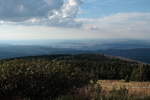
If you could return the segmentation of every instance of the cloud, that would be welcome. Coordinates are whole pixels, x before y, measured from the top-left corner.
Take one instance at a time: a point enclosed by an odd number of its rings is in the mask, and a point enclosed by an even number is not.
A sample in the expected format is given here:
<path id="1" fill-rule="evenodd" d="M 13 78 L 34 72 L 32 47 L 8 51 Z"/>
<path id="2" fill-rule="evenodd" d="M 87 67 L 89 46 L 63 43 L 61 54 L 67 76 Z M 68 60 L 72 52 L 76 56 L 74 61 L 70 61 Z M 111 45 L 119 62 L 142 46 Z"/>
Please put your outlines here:
<path id="1" fill-rule="evenodd" d="M 49 12 L 47 23 L 48 25 L 52 25 L 61 26 L 59 25 L 68 26 L 77 26 L 81 24 L 79 23 L 77 23 L 74 19 L 78 13 L 79 9 L 80 6 L 82 2 L 79 0 L 69 0 L 60 8 L 62 9 L 57 10 L 53 10 Z"/>
<path id="2" fill-rule="evenodd" d="M 84 19 L 86 18 L 80 19 L 76 19 L 76 22 L 83 23 L 81 27 L 79 28 L 71 28 L 57 27 L 53 27 L 38 25 L 29 26 L 27 25 L 18 25 L 17 27 L 14 25 L 10 25 L 11 24 L 9 21 L 9 25 L 2 25 L 0 27 L 0 39 L 46 39 L 74 39 L 100 39 L 145 39 L 149 40 L 150 38 L 150 27 L 149 29 L 150 23 L 150 13 L 119 13 L 101 18 L 88 19 L 90 18 Z M 31 19 L 27 22 L 34 22 L 32 23 L 39 22 L 40 19 L 38 19 L 34 18 L 36 19 Z M 0 21 L 0 23 L 4 24 L 4 21 Z"/>
<path id="3" fill-rule="evenodd" d="M 82 1 L 80 0 L 14 0 L 0 0 L 0 21 L 7 22 L 12 22 L 17 23 L 15 22 L 24 23 L 30 23 L 30 20 L 32 24 L 39 24 L 43 23 L 47 25 L 58 26 L 75 26 L 79 24 L 77 23 L 76 23 L 74 19 L 76 16 L 78 12 L 79 8 L 82 3 Z"/>
<path id="4" fill-rule="evenodd" d="M 51 10 L 58 9 L 63 5 L 63 0 L 14 0 L 16 1 L 12 0 L 0 0 L 0 19 L 5 20 L 18 21 L 34 17 L 46 17 L 48 12 Z"/>
<path id="5" fill-rule="evenodd" d="M 102 17 L 104 18 L 88 19 L 78 19 L 78 21 L 84 23 L 83 26 L 83 28 L 92 32 L 96 32 L 95 33 L 108 35 L 109 37 L 120 38 L 118 37 L 127 38 L 146 38 L 150 37 L 150 27 L 149 29 L 150 23 L 150 13 L 134 12 L 136 13 L 118 13 L 113 15 Z"/>

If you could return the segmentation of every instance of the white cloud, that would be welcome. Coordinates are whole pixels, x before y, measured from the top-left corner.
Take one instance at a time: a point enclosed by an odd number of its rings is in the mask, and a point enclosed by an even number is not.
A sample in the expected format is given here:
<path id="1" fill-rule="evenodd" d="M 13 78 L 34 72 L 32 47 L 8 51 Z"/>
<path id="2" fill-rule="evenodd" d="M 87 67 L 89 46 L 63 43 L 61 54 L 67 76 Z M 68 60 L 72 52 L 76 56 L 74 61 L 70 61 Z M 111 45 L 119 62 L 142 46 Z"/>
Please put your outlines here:
<path id="1" fill-rule="evenodd" d="M 76 16 L 78 12 L 79 8 L 81 4 L 81 0 L 14 0 L 16 1 L 8 0 L 0 0 L 0 21 L 8 22 L 12 22 L 17 24 L 20 23 L 29 24 L 31 20 L 31 24 L 44 24 L 54 26 L 76 26 L 79 24 L 77 23 L 76 23 L 74 19 Z"/>
<path id="2" fill-rule="evenodd" d="M 150 23 L 150 13 L 117 13 L 119 14 L 110 15 L 112 16 L 107 16 L 102 18 L 90 19 L 78 19 L 77 21 L 84 23 L 83 26 L 83 28 L 92 32 L 95 32 L 101 34 L 105 34 L 111 37 L 116 38 L 146 38 L 150 38 L 150 27 L 149 29 Z"/>
<path id="3" fill-rule="evenodd" d="M 30 34 L 28 31 L 28 33 L 24 30 L 30 30 L 32 31 L 30 32 L 35 34 L 30 36 L 32 37 L 36 34 L 44 38 L 55 37 L 55 38 L 60 37 L 64 37 L 68 38 L 75 37 L 80 38 L 78 37 L 85 38 L 83 37 L 94 38 L 145 38 L 149 38 L 150 40 L 150 13 L 139 12 L 123 13 L 114 14 L 112 15 L 99 18 L 81 18 L 77 19 L 76 16 L 79 12 L 80 5 L 82 4 L 82 0 L 65 0 L 67 1 L 59 0 L 40 0 L 40 2 L 37 2 L 37 0 L 31 0 L 30 2 L 31 4 L 31 1 L 35 3 L 34 7 L 30 6 L 26 0 L 22 0 L 22 2 L 19 0 L 15 0 L 16 3 L 10 2 L 8 2 L 11 0 L 0 0 L 0 25 L 27 25 L 25 24 L 32 25 L 28 27 L 24 26 L 22 30 L 21 31 L 15 30 L 13 34 L 21 34 L 19 33 L 26 34 Z M 38 30 L 38 28 L 32 30 L 33 25 L 41 27 L 42 27 L 42 30 Z M 66 28 L 59 28 L 56 26 L 67 27 L 75 27 L 70 29 Z M 2 27 L 0 33 L 4 35 L 5 31 Z M 48 29 L 52 27 L 54 27 L 53 26 L 58 28 L 52 29 Z M 8 31 L 7 34 L 10 34 L 11 31 Z M 35 13 L 31 14 L 34 10 L 36 12 Z M 46 29 L 41 25 L 45 25 Z M 48 28 L 47 26 L 52 26 Z M 43 37 L 44 34 L 48 34 L 44 36 Z M 6 4 L 4 3 L 9 3 L 10 4 Z M 41 13 L 36 13 L 39 12 L 40 12 L 41 10 Z M 13 28 L 11 28 L 13 31 L 14 26 Z M 6 7 L 5 9 L 4 4 Z M 37 8 L 39 9 L 34 9 Z M 32 9 L 31 11 L 29 10 Z M 23 31 L 25 32 L 20 32 Z"/>
<path id="4" fill-rule="evenodd" d="M 47 23 L 51 25 L 52 24 L 58 26 L 56 25 L 60 26 L 58 25 L 71 26 L 76 26 L 80 24 L 76 22 L 75 22 L 74 18 L 75 18 L 79 10 L 80 4 L 81 6 L 81 1 L 79 0 L 68 0 L 62 7 L 60 10 L 54 10 L 49 12 L 49 17 L 48 15 L 49 23 Z"/>
<path id="5" fill-rule="evenodd" d="M 43 26 L 24 26 L 24 25 L 22 26 L 18 25 L 20 26 L 12 25 L 2 25 L 0 28 L 0 40 L 26 40 L 41 39 L 41 40 L 44 39 L 81 39 L 79 38 L 83 39 L 96 38 L 95 35 L 92 34 L 88 31 L 80 29 L 72 28 L 55 27 Z"/>

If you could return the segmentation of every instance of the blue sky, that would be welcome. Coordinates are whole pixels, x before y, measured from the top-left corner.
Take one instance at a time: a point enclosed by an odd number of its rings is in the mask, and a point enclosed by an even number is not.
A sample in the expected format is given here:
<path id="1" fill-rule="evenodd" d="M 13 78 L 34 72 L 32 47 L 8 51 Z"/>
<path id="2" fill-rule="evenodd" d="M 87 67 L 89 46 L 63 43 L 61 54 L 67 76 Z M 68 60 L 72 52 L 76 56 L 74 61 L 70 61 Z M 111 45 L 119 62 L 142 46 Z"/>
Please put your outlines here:
<path id="1" fill-rule="evenodd" d="M 85 39 L 94 38 L 99 39 L 106 38 L 111 39 L 109 38 L 143 39 L 150 39 L 150 27 L 149 29 L 150 23 L 150 0 L 20 0 L 13 0 L 15 1 L 7 0 L 0 0 L 0 40 L 15 40 L 20 39 L 24 40 L 31 39 Z"/>
<path id="2" fill-rule="evenodd" d="M 87 17 L 91 18 L 95 17 L 94 18 L 102 17 L 110 15 L 117 13 L 130 12 L 150 12 L 150 0 L 88 0 L 86 1 L 85 1 L 81 8 L 82 9 L 84 13 L 79 15 L 78 17 L 84 17 L 88 18 Z"/>

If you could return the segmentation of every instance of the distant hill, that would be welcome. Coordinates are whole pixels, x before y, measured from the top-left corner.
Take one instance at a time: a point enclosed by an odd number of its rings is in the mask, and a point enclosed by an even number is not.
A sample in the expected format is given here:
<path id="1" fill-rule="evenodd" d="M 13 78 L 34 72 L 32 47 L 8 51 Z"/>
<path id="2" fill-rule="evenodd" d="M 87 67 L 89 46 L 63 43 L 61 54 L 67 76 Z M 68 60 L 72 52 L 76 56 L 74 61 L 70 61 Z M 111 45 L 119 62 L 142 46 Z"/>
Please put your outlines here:
<path id="1" fill-rule="evenodd" d="M 71 49 L 67 48 L 69 49 L 65 48 L 53 48 L 49 46 L 40 46 L 32 45 L 34 46 L 26 45 L 0 45 L 0 59 L 9 58 L 19 57 L 30 56 L 46 55 L 51 54 L 73 54 L 82 53 L 86 53 L 86 51 L 80 50 Z"/>
<path id="2" fill-rule="evenodd" d="M 132 59 L 143 62 L 148 63 L 150 63 L 150 48 L 124 48 L 117 48 L 115 49 L 114 47 L 109 49 L 95 49 L 94 51 L 94 47 L 90 49 L 89 49 L 86 47 L 85 46 L 85 50 L 81 49 L 71 48 L 63 48 L 47 46 L 29 45 L 0 45 L 0 59 L 11 58 L 17 57 L 32 56 L 44 55 L 55 54 L 73 54 L 92 53 L 102 53 L 107 55 L 118 56 L 126 58 Z M 102 46 L 98 46 L 95 48 L 99 48 Z"/>
<path id="3" fill-rule="evenodd" d="M 150 63 L 150 48 L 136 48 L 134 49 L 114 49 L 100 50 L 99 52 L 110 55 L 115 56 L 119 56 L 132 59 L 147 63 Z"/>

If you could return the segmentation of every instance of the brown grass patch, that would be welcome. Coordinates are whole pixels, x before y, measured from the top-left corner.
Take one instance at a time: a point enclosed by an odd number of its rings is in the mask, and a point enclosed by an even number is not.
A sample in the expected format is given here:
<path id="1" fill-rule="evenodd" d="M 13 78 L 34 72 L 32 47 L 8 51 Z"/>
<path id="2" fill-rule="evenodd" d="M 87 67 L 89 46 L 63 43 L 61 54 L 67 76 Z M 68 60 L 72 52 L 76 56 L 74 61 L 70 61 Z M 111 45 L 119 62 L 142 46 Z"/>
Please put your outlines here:
<path id="1" fill-rule="evenodd" d="M 107 94 L 108 93 L 115 88 L 116 89 L 124 88 L 128 89 L 129 93 L 129 95 L 145 96 L 150 96 L 150 82 L 126 82 L 122 80 L 118 81 L 119 80 L 99 80 L 98 83 L 99 84 L 101 85 L 103 92 L 104 90 Z"/>

